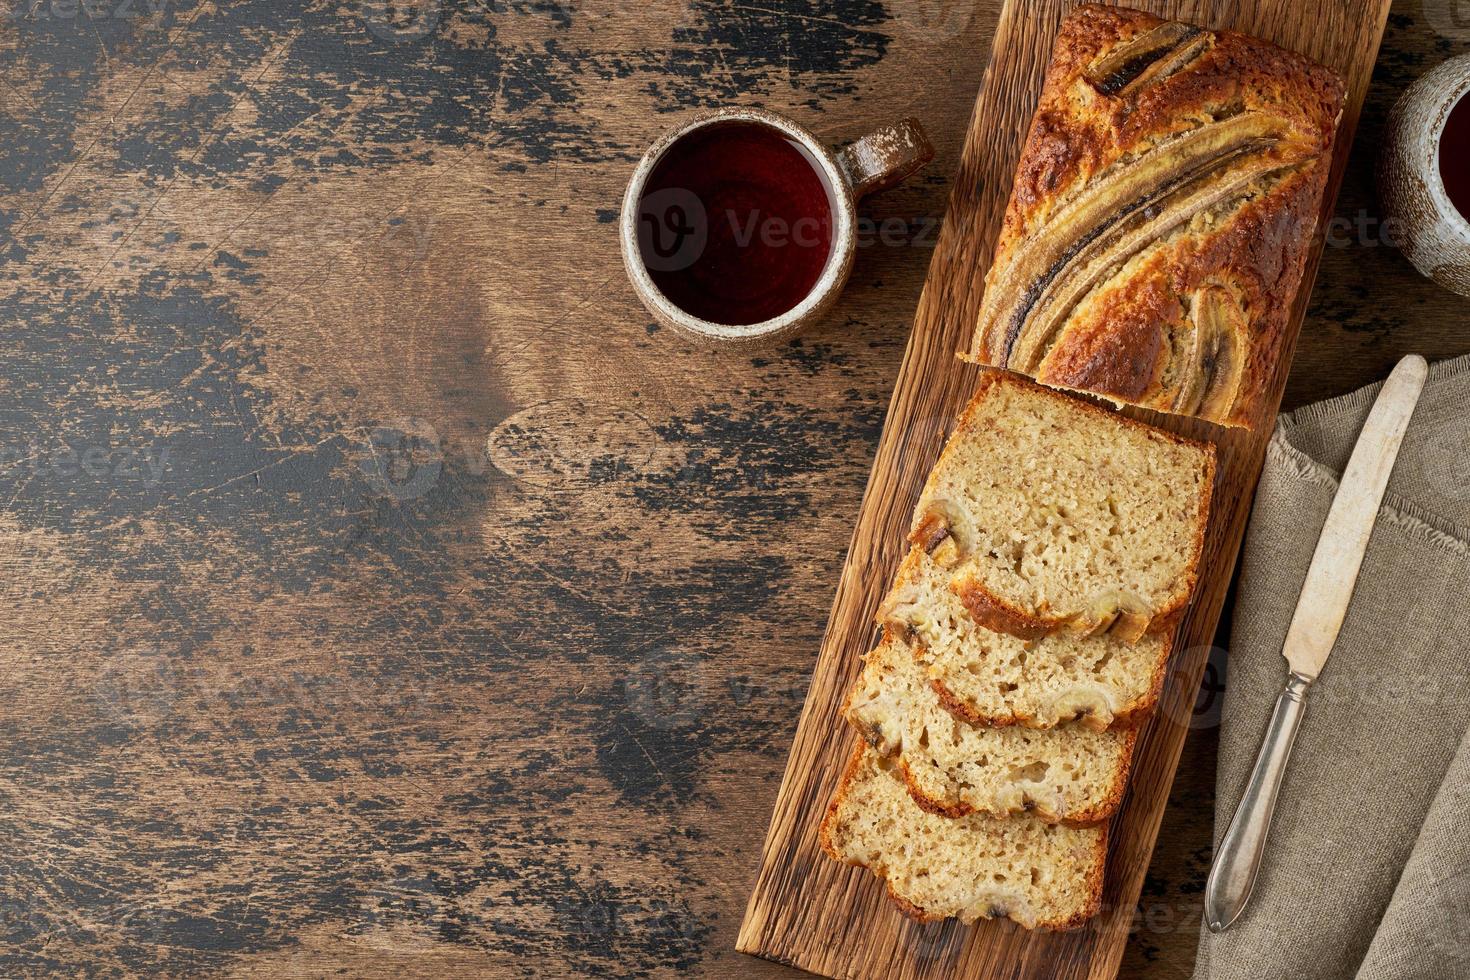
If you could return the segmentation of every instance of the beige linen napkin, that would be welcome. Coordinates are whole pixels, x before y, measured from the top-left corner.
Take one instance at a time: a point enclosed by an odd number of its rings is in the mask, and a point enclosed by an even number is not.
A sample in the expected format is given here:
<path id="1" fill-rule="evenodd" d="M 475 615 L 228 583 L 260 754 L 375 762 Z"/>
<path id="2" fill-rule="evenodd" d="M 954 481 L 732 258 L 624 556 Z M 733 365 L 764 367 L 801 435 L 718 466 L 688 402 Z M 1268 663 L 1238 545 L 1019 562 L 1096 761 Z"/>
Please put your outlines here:
<path id="1" fill-rule="evenodd" d="M 1398 980 L 1470 979 L 1470 589 L 1470 356 L 1434 365 L 1404 443 L 1360 573 L 1352 604 L 1332 656 L 1311 692 L 1275 815 L 1268 850 L 1250 905 L 1231 931 L 1202 935 L 1196 976 L 1204 979 L 1351 978 Z M 1379 385 L 1282 416 L 1269 449 L 1245 544 L 1229 651 L 1217 780 L 1216 841 L 1222 836 L 1242 793 L 1286 672 L 1281 646 L 1336 486 Z"/>

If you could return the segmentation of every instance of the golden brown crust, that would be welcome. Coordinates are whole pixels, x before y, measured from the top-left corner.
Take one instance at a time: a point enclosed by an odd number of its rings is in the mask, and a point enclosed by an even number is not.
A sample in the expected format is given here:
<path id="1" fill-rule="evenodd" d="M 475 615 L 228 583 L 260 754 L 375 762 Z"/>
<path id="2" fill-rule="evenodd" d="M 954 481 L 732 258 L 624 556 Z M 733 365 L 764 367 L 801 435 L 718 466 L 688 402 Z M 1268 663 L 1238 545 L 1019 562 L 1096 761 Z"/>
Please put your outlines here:
<path id="1" fill-rule="evenodd" d="M 961 720 L 974 725 L 981 725 L 1000 728 L 1021 725 L 1025 726 L 1027 717 L 1014 712 L 1004 715 L 987 715 L 978 711 L 967 701 L 957 696 L 940 680 L 932 678 L 930 682 L 944 709 Z"/>
<path id="2" fill-rule="evenodd" d="M 907 900 L 894 889 L 891 883 L 885 880 L 884 884 L 885 890 L 890 900 L 903 915 L 917 922 L 924 923 L 942 921 L 946 916 L 931 913 Z"/>
<path id="3" fill-rule="evenodd" d="M 1053 616 L 1025 611 L 990 592 L 971 575 L 963 574 L 952 581 L 950 587 L 977 624 L 992 631 L 1006 633 L 1031 642 L 1066 629 L 1072 620 L 1072 616 Z"/>
<path id="4" fill-rule="evenodd" d="M 1062 22 L 1016 176 L 1003 234 L 1014 234 L 1033 222 L 1061 189 L 1102 169 L 1152 136 L 1185 128 L 1188 115 L 1226 104 L 1281 113 L 1295 123 L 1302 139 L 1330 149 L 1344 93 L 1343 80 L 1331 69 L 1255 37 L 1228 31 L 1212 31 L 1214 43 L 1189 69 L 1127 98 L 1096 97 L 1077 107 L 1071 103 L 1086 68 L 1106 51 L 1166 23 L 1154 15 L 1128 8 L 1087 4 L 1074 9 Z"/>
<path id="5" fill-rule="evenodd" d="M 1325 164 L 1287 176 L 1271 195 L 1240 206 L 1230 222 L 1212 234 L 1197 236 L 1156 252 L 1127 277 L 1121 277 L 1093 298 L 1082 315 L 1074 317 L 1038 369 L 1036 379 L 1056 387 L 1103 395 L 1116 401 L 1168 412 L 1173 410 L 1175 389 L 1162 386 L 1160 376 L 1167 364 L 1166 326 L 1186 321 L 1188 297 L 1211 284 L 1224 283 L 1246 310 L 1253 310 L 1245 350 L 1246 362 L 1229 416 L 1210 420 L 1243 427 L 1253 423 L 1255 410 L 1263 402 L 1308 251 L 1309 235 L 1301 230 L 1315 221 L 1316 207 L 1328 173 Z"/>
<path id="6" fill-rule="evenodd" d="M 841 803 L 851 783 L 857 776 L 862 766 L 866 750 L 865 746 L 861 740 L 856 743 L 852 754 L 829 804 L 819 829 L 818 837 L 819 845 L 828 856 L 841 863 L 853 866 L 861 866 L 845 860 L 831 841 L 831 834 Z"/>
<path id="7" fill-rule="evenodd" d="M 1158 660 L 1147 693 L 1135 706 L 1131 706 L 1122 713 L 1120 718 L 1115 718 L 1115 727 L 1137 729 L 1154 714 L 1160 700 L 1174 649 L 1172 637 L 1168 649 Z"/>
<path id="8" fill-rule="evenodd" d="M 1138 733 L 1136 729 L 1129 729 L 1126 734 L 1127 743 L 1122 754 L 1122 761 L 1117 772 L 1115 782 L 1108 795 L 1097 807 L 1085 810 L 1074 816 L 1069 816 L 1064 822 L 1070 825 L 1089 825 L 1110 819 L 1120 806 L 1128 784 Z"/>
<path id="9" fill-rule="evenodd" d="M 977 624 L 996 632 L 1002 632 L 1031 642 L 1057 633 L 1069 632 L 1087 636 L 1098 632 L 1076 614 L 1054 615 L 1026 611 L 991 593 L 973 575 L 966 573 L 955 577 L 950 586 Z M 1197 569 L 1189 572 L 1188 588 L 1166 606 L 1146 617 L 1131 613 L 1128 621 L 1133 627 L 1117 630 L 1120 636 L 1134 641 L 1144 635 L 1157 635 L 1169 632 L 1175 627 L 1186 609 L 1197 580 Z M 1202 547 L 1203 525 L 1197 535 L 1196 556 Z"/>
<path id="10" fill-rule="evenodd" d="M 1345 89 L 1336 73 L 1297 54 L 1240 33 L 1183 28 L 1170 34 L 1166 70 L 1115 92 L 1088 73 L 1118 52 L 1155 34 L 1166 22 L 1140 11 L 1086 4 L 1064 18 L 1015 178 L 987 287 L 1013 274 L 1022 278 L 987 292 L 970 359 L 1023 371 L 1050 385 L 1098 393 L 1117 401 L 1248 427 L 1259 422 L 1320 211 Z M 1095 265 L 1097 282 L 1080 276 L 1073 296 L 1055 298 L 1056 333 L 1037 323 L 1037 338 L 1018 353 L 1014 332 L 1041 302 L 1027 288 L 1047 289 L 1057 269 L 1037 280 L 1017 264 L 1069 202 L 1119 180 L 1119 170 L 1176 138 L 1251 117 L 1266 127 L 1256 140 L 1213 158 L 1192 178 L 1200 188 L 1239 175 L 1241 189 L 1213 204 L 1214 223 L 1186 227 L 1116 251 L 1117 262 Z M 1227 344 L 1200 350 L 1187 342 L 1199 330 L 1195 301 L 1206 288 L 1239 304 Z M 1226 359 L 1229 393 L 1199 402 L 1192 378 L 1216 375 L 1219 357 Z M 1154 211 L 1190 213 L 1174 192 Z M 1124 224 L 1127 212 L 1109 208 L 1109 228 Z"/>
<path id="11" fill-rule="evenodd" d="M 898 771 L 903 780 L 911 798 L 920 809 L 933 814 L 955 819 L 978 812 L 976 808 L 963 802 L 950 803 L 936 799 L 924 793 L 914 778 L 906 760 L 901 755 L 896 761 Z M 1007 816 L 1011 814 L 991 814 L 997 816 Z"/>

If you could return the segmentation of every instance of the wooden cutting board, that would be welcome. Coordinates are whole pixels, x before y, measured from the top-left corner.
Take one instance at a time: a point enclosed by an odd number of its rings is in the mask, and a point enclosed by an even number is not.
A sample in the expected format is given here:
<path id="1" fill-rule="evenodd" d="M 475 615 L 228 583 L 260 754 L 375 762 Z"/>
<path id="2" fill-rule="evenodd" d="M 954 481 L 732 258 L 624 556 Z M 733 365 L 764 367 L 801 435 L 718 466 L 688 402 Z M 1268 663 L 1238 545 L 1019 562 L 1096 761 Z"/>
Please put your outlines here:
<path id="1" fill-rule="evenodd" d="M 1102 913 L 1088 928 L 1065 934 L 1030 933 L 1004 920 L 967 928 L 954 923 L 920 925 L 906 920 L 887 899 L 881 883 L 866 870 L 840 866 L 819 851 L 817 827 L 856 739 L 838 713 L 874 635 L 873 614 L 900 558 L 912 508 L 951 422 L 974 388 L 977 369 L 958 362 L 954 352 L 967 347 L 1015 168 L 1060 20 L 1074 4 L 1065 0 L 1009 0 L 1002 11 L 938 244 L 927 279 L 762 855 L 761 866 L 736 945 L 739 950 L 833 977 L 910 978 L 969 977 L 1112 978 L 1117 972 L 1188 725 L 1190 713 L 1240 546 L 1253 493 L 1306 306 L 1309 287 L 1298 296 L 1265 406 L 1253 431 L 1224 431 L 1208 424 L 1136 410 L 1129 414 L 1218 446 L 1219 473 L 1197 596 L 1182 625 L 1160 711 L 1141 734 L 1128 795 L 1113 824 Z M 1238 0 L 1231 2 L 1133 2 L 1161 16 L 1246 32 L 1306 54 L 1342 72 L 1349 87 L 1323 213 L 1330 215 L 1390 5 L 1389 0 Z M 1323 240 L 1318 234 L 1304 280 L 1311 285 Z"/>

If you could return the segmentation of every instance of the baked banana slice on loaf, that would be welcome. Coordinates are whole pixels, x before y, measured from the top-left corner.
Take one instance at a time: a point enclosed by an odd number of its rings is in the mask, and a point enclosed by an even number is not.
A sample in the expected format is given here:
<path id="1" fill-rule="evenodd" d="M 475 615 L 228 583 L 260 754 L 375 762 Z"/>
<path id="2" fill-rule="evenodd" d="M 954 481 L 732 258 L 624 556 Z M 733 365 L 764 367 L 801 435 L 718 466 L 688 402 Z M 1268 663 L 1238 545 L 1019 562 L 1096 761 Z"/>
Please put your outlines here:
<path id="1" fill-rule="evenodd" d="M 1214 446 L 1182 438 L 1003 372 L 987 371 L 927 481 L 915 511 L 910 539 L 948 572 L 950 587 L 979 624 L 1029 640 L 1064 631 L 1090 636 L 1110 630 L 1127 641 L 1168 629 L 1184 611 L 1193 588 L 1205 532 L 1215 468 Z"/>
<path id="2" fill-rule="evenodd" d="M 1148 634 L 1132 643 L 1110 633 L 1089 637 L 1061 633 L 1032 642 L 978 626 L 949 585 L 949 574 L 929 555 L 918 547 L 911 549 L 878 613 L 885 632 L 908 637 L 914 658 L 944 708 L 961 719 L 979 725 L 1048 728 L 1074 720 L 1094 730 L 1135 726 L 1152 712 L 1160 695 L 1172 643 L 1169 634 Z"/>
<path id="3" fill-rule="evenodd" d="M 890 637 L 866 656 L 864 669 L 847 700 L 843 713 L 880 756 L 893 759 L 893 766 L 921 808 L 954 818 L 977 812 L 1000 817 L 1028 811 L 1046 821 L 1083 825 L 1107 819 L 1121 802 L 1136 736 L 1132 729 L 1101 732 L 1071 726 L 1042 731 L 1014 727 L 994 728 L 971 725 L 946 711 L 907 643 Z"/>
<path id="4" fill-rule="evenodd" d="M 1048 384 L 1100 394 L 1114 400 L 1242 427 L 1260 422 L 1319 213 L 1344 95 L 1343 81 L 1329 69 L 1256 38 L 1161 20 L 1139 11 L 1088 5 L 1075 10 L 1063 21 L 1012 189 L 969 355 L 971 360 L 1024 373 Z"/>
<path id="5" fill-rule="evenodd" d="M 924 922 L 953 916 L 968 924 L 982 918 L 1007 917 L 1028 928 L 1076 928 L 1098 911 L 1104 872 L 1107 824 L 1077 828 L 1026 817 L 999 819 L 975 814 L 957 819 L 930 813 L 916 805 L 898 776 L 886 770 L 878 754 L 861 745 L 853 756 L 819 833 L 823 850 L 839 861 L 868 868 L 885 881 L 890 895 L 905 913 Z"/>

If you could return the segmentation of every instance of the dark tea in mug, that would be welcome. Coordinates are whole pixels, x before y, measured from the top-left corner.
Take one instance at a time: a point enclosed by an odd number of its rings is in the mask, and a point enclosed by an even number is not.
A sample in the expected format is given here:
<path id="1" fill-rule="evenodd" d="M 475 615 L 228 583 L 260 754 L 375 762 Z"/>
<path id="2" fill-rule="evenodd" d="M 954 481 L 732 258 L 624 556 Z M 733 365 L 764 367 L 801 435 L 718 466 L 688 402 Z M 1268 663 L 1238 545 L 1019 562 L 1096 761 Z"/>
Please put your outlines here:
<path id="1" fill-rule="evenodd" d="M 807 149 L 775 128 L 748 121 L 729 121 L 696 129 L 669 147 L 648 177 L 638 208 L 638 241 L 641 257 L 656 288 L 671 302 L 693 317 L 716 324 L 749 325 L 772 319 L 796 307 L 816 287 L 832 251 L 833 218 L 837 203 L 818 162 Z"/>
<path id="2" fill-rule="evenodd" d="M 1442 179 L 1448 196 L 1455 207 L 1466 220 L 1470 222 L 1470 93 L 1461 97 L 1449 114 L 1439 143 L 1439 163 Z"/>

